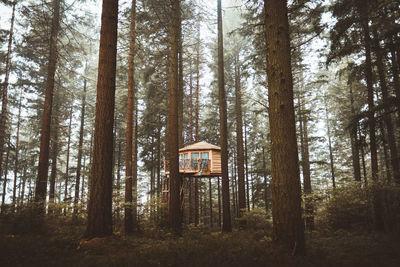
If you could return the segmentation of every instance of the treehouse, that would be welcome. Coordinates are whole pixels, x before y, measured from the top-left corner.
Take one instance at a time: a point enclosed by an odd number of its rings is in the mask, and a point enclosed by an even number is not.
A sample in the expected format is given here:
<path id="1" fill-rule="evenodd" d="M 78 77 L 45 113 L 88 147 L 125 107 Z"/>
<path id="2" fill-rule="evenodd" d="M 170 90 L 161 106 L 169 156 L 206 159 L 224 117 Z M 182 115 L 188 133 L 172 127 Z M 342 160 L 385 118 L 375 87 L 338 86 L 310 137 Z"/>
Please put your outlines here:
<path id="1" fill-rule="evenodd" d="M 217 146 L 210 144 L 206 142 L 199 142 L 179 149 L 179 172 L 185 176 L 204 177 L 214 177 L 221 176 L 221 148 Z M 169 177 L 169 163 L 166 159 L 164 165 L 165 175 Z"/>
<path id="2" fill-rule="evenodd" d="M 179 172 L 185 177 L 193 177 L 197 178 L 206 177 L 216 177 L 221 176 L 221 148 L 217 146 L 210 144 L 206 142 L 199 142 L 179 149 Z M 165 178 L 163 179 L 162 186 L 163 197 L 164 201 L 168 201 L 169 187 L 169 160 L 164 161 Z"/>

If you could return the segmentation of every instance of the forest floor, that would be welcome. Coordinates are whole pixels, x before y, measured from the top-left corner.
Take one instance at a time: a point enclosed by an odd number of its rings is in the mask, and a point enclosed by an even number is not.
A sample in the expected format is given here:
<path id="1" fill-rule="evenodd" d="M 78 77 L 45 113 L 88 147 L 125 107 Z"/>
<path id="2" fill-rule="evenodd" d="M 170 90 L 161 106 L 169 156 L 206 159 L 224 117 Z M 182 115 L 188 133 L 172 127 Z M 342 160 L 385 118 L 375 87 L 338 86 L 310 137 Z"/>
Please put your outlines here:
<path id="1" fill-rule="evenodd" d="M 315 232 L 307 234 L 307 257 L 294 257 L 281 252 L 273 246 L 269 233 L 263 230 L 251 230 L 237 231 L 227 234 L 216 232 L 204 231 L 197 228 L 187 229 L 179 239 L 162 230 L 155 228 L 143 229 L 139 234 L 127 237 L 118 233 L 110 237 L 93 239 L 89 241 L 82 240 L 81 235 L 84 229 L 83 225 L 75 225 L 69 222 L 47 222 L 46 232 L 40 234 L 27 231 L 21 231 L 17 225 L 11 225 L 0 218 L 0 266 L 150 266 L 204 266 L 208 267 L 217 266 L 373 266 L 385 267 L 390 266 L 400 266 L 400 237 L 395 235 L 371 233 L 358 233 L 342 231 L 330 232 Z"/>

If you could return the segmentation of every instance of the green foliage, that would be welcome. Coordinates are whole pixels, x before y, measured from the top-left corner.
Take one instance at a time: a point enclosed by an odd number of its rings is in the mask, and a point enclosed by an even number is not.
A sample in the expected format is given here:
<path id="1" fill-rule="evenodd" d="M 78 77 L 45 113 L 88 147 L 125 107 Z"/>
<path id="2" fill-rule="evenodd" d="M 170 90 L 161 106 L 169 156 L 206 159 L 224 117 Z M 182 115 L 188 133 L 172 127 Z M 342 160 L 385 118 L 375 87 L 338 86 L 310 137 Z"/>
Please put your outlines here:
<path id="1" fill-rule="evenodd" d="M 317 224 L 322 228 L 336 230 L 342 229 L 349 230 L 372 230 L 374 223 L 374 199 L 378 198 L 380 201 L 379 205 L 382 212 L 386 230 L 395 232 L 399 232 L 400 228 L 400 191 L 398 187 L 392 186 L 378 185 L 363 187 L 356 183 L 352 183 L 344 187 L 337 188 L 330 193 L 329 198 L 322 206 L 321 210 L 317 216 Z"/>
<path id="2" fill-rule="evenodd" d="M 239 219 L 237 220 L 242 220 L 246 221 L 246 229 L 249 230 L 263 230 L 268 233 L 270 234 L 272 231 L 272 220 L 270 214 L 266 214 L 265 209 L 259 208 L 255 208 L 250 211 L 246 211 L 243 216 Z"/>
<path id="3" fill-rule="evenodd" d="M 319 215 L 317 220 L 324 225 L 334 230 L 341 229 L 353 230 L 367 227 L 368 223 L 368 212 L 370 208 L 365 190 L 355 185 L 340 188 L 333 190 L 330 197 L 325 204 L 325 206 Z"/>

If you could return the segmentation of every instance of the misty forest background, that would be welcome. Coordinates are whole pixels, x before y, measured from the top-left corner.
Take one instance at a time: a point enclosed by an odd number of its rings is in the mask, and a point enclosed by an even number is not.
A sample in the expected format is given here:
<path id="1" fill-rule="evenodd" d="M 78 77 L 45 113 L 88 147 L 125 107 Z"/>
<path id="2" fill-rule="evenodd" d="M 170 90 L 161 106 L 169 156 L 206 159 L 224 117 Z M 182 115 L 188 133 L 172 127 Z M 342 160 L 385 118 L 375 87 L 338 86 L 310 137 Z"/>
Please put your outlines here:
<path id="1" fill-rule="evenodd" d="M 246 265 L 309 266 L 374 266 L 383 262 L 388 266 L 397 266 L 400 228 L 400 71 L 400 0 L 292 0 L 287 3 L 290 45 L 289 69 L 293 78 L 293 93 L 287 100 L 294 109 L 294 132 L 297 142 L 295 168 L 290 158 L 278 172 L 271 163 L 273 140 L 287 140 L 285 135 L 277 136 L 271 133 L 271 102 L 268 98 L 269 83 L 273 85 L 266 59 L 273 54 L 267 48 L 269 6 L 281 1 L 236 0 L 222 1 L 222 22 L 217 30 L 217 0 L 187 0 L 103 1 L 111 23 L 118 4 L 118 28 L 114 63 L 111 55 L 100 52 L 101 1 L 39 0 L 0 0 L 0 87 L 1 91 L 0 158 L 0 240 L 3 266 L 21 265 L 72 265 L 78 262 L 82 265 L 201 265 L 240 266 Z M 225 136 L 227 147 L 227 177 L 199 179 L 196 188 L 194 180 L 180 177 L 175 188 L 183 187 L 185 202 L 180 208 L 179 195 L 169 204 L 162 201 L 161 185 L 164 174 L 164 159 L 175 149 L 200 141 L 220 146 Z M 96 101 L 99 84 L 113 83 L 99 66 L 115 66 L 115 109 L 113 95 L 102 95 L 109 107 L 104 112 L 104 124 L 112 122 L 102 140 L 95 141 Z M 102 185 L 95 184 L 93 174 L 100 177 L 108 167 L 93 167 L 102 145 L 107 156 L 111 178 Z M 299 193 L 288 183 L 287 191 L 280 191 L 285 181 L 274 184 L 272 173 L 286 174 L 295 172 L 289 179 L 301 185 Z M 226 133 L 221 135 L 221 87 L 226 95 Z M 284 214 L 274 213 L 274 207 L 295 217 L 298 202 L 301 221 L 286 223 Z M 102 203 L 110 203 L 109 217 L 98 218 L 95 209 L 103 208 Z M 94 199 L 101 194 L 110 195 L 109 202 L 101 197 L 96 205 Z M 299 232 L 305 235 L 307 250 L 303 247 Z M 280 223 L 289 229 L 287 236 L 281 232 Z M 301 259 L 292 257 L 296 254 L 304 255 Z M 64 259 L 61 264 L 54 255 Z M 170 124 L 176 119 L 176 128 Z M 284 248 L 278 249 L 276 241 Z"/>

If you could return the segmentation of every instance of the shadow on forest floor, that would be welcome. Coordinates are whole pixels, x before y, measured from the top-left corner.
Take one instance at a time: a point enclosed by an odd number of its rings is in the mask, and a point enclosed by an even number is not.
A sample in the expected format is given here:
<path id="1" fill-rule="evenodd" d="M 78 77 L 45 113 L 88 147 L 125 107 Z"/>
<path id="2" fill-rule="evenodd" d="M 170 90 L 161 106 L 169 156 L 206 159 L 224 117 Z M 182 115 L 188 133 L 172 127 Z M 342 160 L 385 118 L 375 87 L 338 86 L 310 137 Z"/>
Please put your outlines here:
<path id="1" fill-rule="evenodd" d="M 6 228 L 0 220 L 0 266 L 191 266 L 231 266 L 338 266 L 400 266 L 400 240 L 398 236 L 373 233 L 353 233 L 342 231 L 321 233 L 317 231 L 307 235 L 308 253 L 306 257 L 294 257 L 280 252 L 273 246 L 268 233 L 262 230 L 254 231 L 235 231 L 229 234 L 207 233 L 197 230 L 185 231 L 182 237 L 174 238 L 171 234 L 159 229 L 144 229 L 140 234 L 127 237 L 117 234 L 111 237 L 87 241 L 79 240 L 84 228 L 67 222 L 58 222 L 47 222 L 49 226 L 47 232 L 40 234 L 25 233 L 17 234 L 6 233 Z"/>

